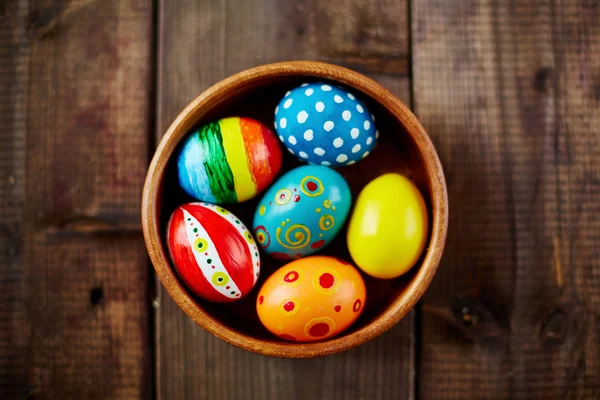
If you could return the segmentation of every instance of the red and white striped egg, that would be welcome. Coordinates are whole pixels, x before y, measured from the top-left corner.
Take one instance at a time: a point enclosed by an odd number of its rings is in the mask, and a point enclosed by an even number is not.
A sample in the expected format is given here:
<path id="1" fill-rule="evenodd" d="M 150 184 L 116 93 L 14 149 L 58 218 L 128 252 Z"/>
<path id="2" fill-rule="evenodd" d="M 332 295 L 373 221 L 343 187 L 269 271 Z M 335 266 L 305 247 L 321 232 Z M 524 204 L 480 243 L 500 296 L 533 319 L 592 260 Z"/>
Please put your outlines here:
<path id="1" fill-rule="evenodd" d="M 252 235 L 243 223 L 233 214 L 220 206 L 199 202 L 181 205 L 172 214 L 167 227 L 167 241 L 170 255 L 179 276 L 191 291 L 205 300 L 216 302 L 230 302 L 242 298 L 251 291 L 258 278 L 260 270 L 260 258 L 256 243 Z"/>

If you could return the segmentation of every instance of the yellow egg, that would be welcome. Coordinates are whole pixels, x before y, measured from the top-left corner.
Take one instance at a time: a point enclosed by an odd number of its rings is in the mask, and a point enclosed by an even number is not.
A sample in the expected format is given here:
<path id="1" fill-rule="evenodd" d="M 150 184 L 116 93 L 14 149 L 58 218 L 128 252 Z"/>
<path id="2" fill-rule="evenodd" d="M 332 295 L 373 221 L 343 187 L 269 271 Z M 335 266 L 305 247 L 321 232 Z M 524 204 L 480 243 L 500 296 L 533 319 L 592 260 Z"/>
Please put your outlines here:
<path id="1" fill-rule="evenodd" d="M 423 197 L 415 185 L 409 180 L 401 175 L 390 173 L 378 177 L 365 186 L 359 195 L 351 218 L 347 234 L 347 242 L 350 253 L 356 264 L 366 273 L 376 278 L 389 279 L 397 277 L 405 273 L 412 268 L 421 255 L 427 241 L 429 225 L 427 209 Z"/>

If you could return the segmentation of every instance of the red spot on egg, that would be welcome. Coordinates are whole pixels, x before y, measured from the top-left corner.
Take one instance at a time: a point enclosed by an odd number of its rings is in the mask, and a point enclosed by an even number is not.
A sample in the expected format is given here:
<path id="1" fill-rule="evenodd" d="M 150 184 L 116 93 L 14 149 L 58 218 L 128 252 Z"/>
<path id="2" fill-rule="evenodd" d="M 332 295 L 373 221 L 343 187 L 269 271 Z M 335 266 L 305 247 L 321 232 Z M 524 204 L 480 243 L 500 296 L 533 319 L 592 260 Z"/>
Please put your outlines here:
<path id="1" fill-rule="evenodd" d="M 284 200 L 285 198 L 285 194 L 283 193 L 281 194 L 279 195 L 281 196 L 279 196 L 281 200 Z"/>
<path id="2" fill-rule="evenodd" d="M 208 252 L 205 252 L 205 255 L 208 256 Z"/>
<path id="3" fill-rule="evenodd" d="M 283 339 L 293 341 L 297 341 L 297 340 L 294 336 L 286 334 L 280 334 L 282 335 L 278 335 Z"/>
<path id="4" fill-rule="evenodd" d="M 290 312 L 294 310 L 295 306 L 295 304 L 291 301 L 289 301 L 285 303 L 283 307 L 285 311 Z"/>
<path id="5" fill-rule="evenodd" d="M 353 310 L 354 312 L 358 312 L 360 310 L 362 303 L 360 299 L 356 299 L 356 300 L 353 305 Z"/>
<path id="6" fill-rule="evenodd" d="M 275 252 L 271 253 L 271 256 L 276 259 L 279 260 L 285 261 L 290 259 L 290 257 L 288 254 L 279 252 Z"/>
<path id="7" fill-rule="evenodd" d="M 297 189 L 296 188 L 292 189 L 295 191 L 293 192 L 297 192 Z"/>
<path id="8" fill-rule="evenodd" d="M 299 276 L 298 272 L 294 271 L 289 271 L 284 277 L 284 281 L 287 282 L 295 282 L 299 277 Z"/>
<path id="9" fill-rule="evenodd" d="M 316 249 L 317 249 L 323 246 L 325 242 L 324 240 L 320 240 L 316 242 L 315 241 L 312 245 L 311 243 L 311 248 Z"/>
<path id="10" fill-rule="evenodd" d="M 320 286 L 326 289 L 330 288 L 333 286 L 334 282 L 334 276 L 329 273 L 323 273 L 319 278 L 319 282 Z"/>
<path id="11" fill-rule="evenodd" d="M 216 269 L 215 268 L 214 264 L 212 267 L 211 265 L 212 269 Z"/>
<path id="12" fill-rule="evenodd" d="M 334 308 L 335 311 L 339 313 L 341 311 L 341 307 L 340 305 L 336 305 Z"/>
<path id="13" fill-rule="evenodd" d="M 272 205 L 272 202 L 269 202 L 269 205 Z"/>
<path id="14" fill-rule="evenodd" d="M 293 199 L 295 201 L 293 202 L 298 202 L 300 200 L 300 196 L 296 194 Z"/>
<path id="15" fill-rule="evenodd" d="M 200 235 L 198 234 L 194 235 L 197 237 Z"/>
<path id="16" fill-rule="evenodd" d="M 230 289 L 230 286 L 226 286 L 226 289 Z"/>
<path id="17" fill-rule="evenodd" d="M 319 322 L 310 327 L 309 332 L 310 335 L 314 337 L 320 337 L 324 336 L 328 334 L 330 329 L 329 325 L 325 323 Z"/>
<path id="18" fill-rule="evenodd" d="M 261 305 L 262 305 L 264 300 L 264 296 L 261 295 L 258 300 L 260 306 Z"/>
<path id="19" fill-rule="evenodd" d="M 310 181 L 308 182 L 307 182 L 306 186 L 309 191 L 313 192 L 317 190 L 317 184 L 315 182 L 311 181 Z"/>

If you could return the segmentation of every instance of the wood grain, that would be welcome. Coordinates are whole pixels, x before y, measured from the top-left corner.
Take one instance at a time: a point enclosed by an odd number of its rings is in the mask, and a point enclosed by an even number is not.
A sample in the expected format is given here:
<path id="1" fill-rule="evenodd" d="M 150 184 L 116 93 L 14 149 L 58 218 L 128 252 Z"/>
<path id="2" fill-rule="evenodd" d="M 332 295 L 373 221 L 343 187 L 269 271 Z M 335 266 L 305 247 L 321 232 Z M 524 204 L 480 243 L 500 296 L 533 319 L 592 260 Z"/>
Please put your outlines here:
<path id="1" fill-rule="evenodd" d="M 150 376 L 151 349 L 149 340 L 147 258 L 142 241 L 138 215 L 140 195 L 148 158 L 150 60 L 152 7 L 147 1 L 70 1 L 44 2 L 11 1 L 0 4 L 0 115 L 2 127 L 0 145 L 0 252 L 2 271 L 0 287 L 0 399 L 128 398 L 147 398 L 151 395 Z"/>
<path id="2" fill-rule="evenodd" d="M 423 302 L 420 397 L 424 399 L 502 398 L 591 399 L 600 397 L 600 191 L 598 160 L 600 153 L 600 74 L 600 5 L 589 1 L 461 1 L 440 3 L 432 0 L 412 1 L 413 60 L 415 110 L 435 142 L 446 171 L 451 212 L 447 249 L 439 272 Z"/>
<path id="3" fill-rule="evenodd" d="M 361 15 L 364 3 L 335 1 L 330 3 L 304 1 L 284 2 L 254 0 L 247 2 L 161 2 L 160 9 L 158 88 L 158 137 L 162 134 L 185 105 L 209 86 L 233 73 L 258 65 L 281 60 L 302 59 L 334 60 L 340 64 L 349 66 L 380 80 L 401 98 L 407 100 L 409 96 L 409 83 L 402 63 L 382 62 L 386 67 L 372 67 L 375 63 L 355 66 L 355 60 L 365 53 L 379 58 L 379 53 L 371 53 L 368 45 L 361 50 L 356 42 L 356 24 L 351 20 L 360 14 L 363 26 L 377 26 L 379 20 L 374 20 L 373 13 Z M 273 399 L 282 397 L 299 399 L 320 398 L 343 399 L 412 398 L 413 318 L 406 318 L 386 334 L 356 349 L 330 357 L 307 360 L 288 360 L 263 357 L 231 346 L 207 333 L 184 314 L 159 284 L 160 306 L 157 312 L 157 395 L 159 399 L 221 398 Z M 375 2 L 386 9 L 387 33 L 397 39 L 397 60 L 406 56 L 407 42 L 406 3 L 396 4 Z M 364 37 L 377 48 L 394 45 L 383 41 L 375 32 Z M 333 28 L 318 23 L 324 19 L 345 18 L 351 19 Z"/>
<path id="4" fill-rule="evenodd" d="M 26 17 L 26 8 L 19 3 L 12 3 L 9 8 L 4 5 L 0 10 L 0 127 L 0 196 L 0 376 L 0 397 L 8 398 L 26 395 L 31 392 L 28 382 L 27 369 L 27 355 L 28 343 L 23 331 L 27 324 L 23 279 L 24 275 L 23 260 L 24 212 L 22 208 L 25 201 L 24 168 L 27 93 L 24 89 L 29 81 L 26 71 L 29 60 L 29 54 L 19 42 L 26 40 L 26 27 L 17 21 Z"/>

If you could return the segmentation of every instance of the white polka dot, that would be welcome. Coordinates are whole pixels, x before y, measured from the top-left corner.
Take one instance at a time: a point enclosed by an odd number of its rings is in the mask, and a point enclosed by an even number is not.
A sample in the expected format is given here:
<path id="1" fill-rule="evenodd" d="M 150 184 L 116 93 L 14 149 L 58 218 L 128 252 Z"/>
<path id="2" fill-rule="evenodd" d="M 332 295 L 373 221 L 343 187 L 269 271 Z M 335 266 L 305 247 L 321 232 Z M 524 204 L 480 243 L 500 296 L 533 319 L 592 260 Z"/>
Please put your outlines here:
<path id="1" fill-rule="evenodd" d="M 314 92 L 315 91 L 311 88 L 309 88 L 305 90 L 305 95 L 307 96 L 311 96 Z"/>
<path id="2" fill-rule="evenodd" d="M 285 117 L 280 119 L 279 124 L 281 128 L 286 128 L 287 124 L 287 120 Z"/>
<path id="3" fill-rule="evenodd" d="M 314 153 L 319 156 L 323 156 L 325 154 L 325 150 L 319 147 L 318 147 L 314 149 Z"/>
<path id="4" fill-rule="evenodd" d="M 299 154 L 299 156 L 303 158 L 307 158 L 308 156 L 308 154 L 302 151 L 300 151 Z"/>
<path id="5" fill-rule="evenodd" d="M 289 98 L 291 99 L 287 99 L 284 103 L 283 107 L 286 109 L 287 109 L 292 105 L 293 101 L 293 99 Z"/>
<path id="6" fill-rule="evenodd" d="M 369 155 L 369 151 L 366 151 L 362 156 L 362 158 L 364 158 Z"/>
<path id="7" fill-rule="evenodd" d="M 279 110 L 279 106 L 276 106 L 275 110 L 275 114 L 277 114 Z"/>
<path id="8" fill-rule="evenodd" d="M 291 91 L 287 91 L 284 97 L 288 97 L 290 95 Z"/>
<path id="9" fill-rule="evenodd" d="M 354 139 L 358 138 L 360 132 L 358 128 L 352 128 L 350 134 L 351 132 L 351 137 Z"/>
<path id="10" fill-rule="evenodd" d="M 293 150 L 289 148 L 288 147 L 288 151 L 292 154 L 295 154 Z"/>
<path id="11" fill-rule="evenodd" d="M 379 134 L 380 135 L 378 130 L 376 130 L 376 136 L 374 137 L 379 138 Z"/>
<path id="12" fill-rule="evenodd" d="M 274 124 L 276 130 L 278 127 L 277 121 L 275 119 Z"/>
<path id="13" fill-rule="evenodd" d="M 290 144 L 295 145 L 297 142 L 296 138 L 292 135 L 291 134 L 288 138 L 289 143 L 292 143 Z"/>
<path id="14" fill-rule="evenodd" d="M 376 120 L 374 115 L 372 114 L 371 113 L 371 117 L 374 122 Z"/>
<path id="15" fill-rule="evenodd" d="M 330 91 L 332 90 L 331 86 L 327 85 L 322 85 L 321 88 L 322 91 Z"/>
<path id="16" fill-rule="evenodd" d="M 346 162 L 346 165 L 352 165 L 356 163 L 357 162 L 353 160 L 351 162 L 350 160 L 347 164 Z"/>
<path id="17" fill-rule="evenodd" d="M 339 104 L 343 102 L 343 98 L 340 96 L 339 95 L 335 95 L 334 98 L 334 102 Z"/>
<path id="18" fill-rule="evenodd" d="M 368 130 L 370 127 L 370 122 L 368 121 L 364 121 L 364 124 L 363 125 L 365 130 Z"/>
<path id="19" fill-rule="evenodd" d="M 304 83 L 300 86 L 303 87 L 307 86 L 310 84 L 308 83 Z"/>
<path id="20" fill-rule="evenodd" d="M 355 98 L 351 93 L 347 93 L 347 97 L 352 100 L 355 100 Z"/>
<path id="21" fill-rule="evenodd" d="M 333 121 L 326 121 L 323 126 L 323 127 L 327 132 L 331 131 L 334 127 L 334 125 Z"/>
<path id="22" fill-rule="evenodd" d="M 352 149 L 352 153 L 358 153 L 356 152 L 360 151 L 361 147 L 359 144 L 356 144 Z"/>
<path id="23" fill-rule="evenodd" d="M 350 111 L 347 110 L 343 111 L 342 116 L 342 117 L 345 121 L 349 121 L 351 117 L 351 115 Z"/>
<path id="24" fill-rule="evenodd" d="M 336 157 L 336 161 L 341 163 L 345 162 L 348 158 L 345 154 L 341 154 Z"/>
<path id="25" fill-rule="evenodd" d="M 372 143 L 373 139 L 374 138 L 371 137 L 367 138 L 366 143 L 368 145 L 370 145 Z"/>
<path id="26" fill-rule="evenodd" d="M 333 141 L 333 146 L 337 148 L 341 147 L 344 143 L 343 140 L 339 137 Z"/>
<path id="27" fill-rule="evenodd" d="M 332 165 L 331 164 L 331 163 L 326 161 L 322 161 L 321 164 L 321 165 L 326 166 Z"/>
<path id="28" fill-rule="evenodd" d="M 284 138 L 281 134 L 279 137 L 280 141 L 284 142 Z"/>
<path id="29" fill-rule="evenodd" d="M 359 113 L 363 113 L 364 109 L 363 108 L 359 103 L 358 105 L 357 103 L 356 108 Z"/>
<path id="30" fill-rule="evenodd" d="M 313 131 L 309 129 L 310 130 L 305 131 L 303 135 L 303 136 L 306 141 L 311 141 L 313 139 L 314 135 L 313 136 Z"/>
<path id="31" fill-rule="evenodd" d="M 297 119 L 298 123 L 303 123 L 307 120 L 308 116 L 308 114 L 306 111 L 302 110 L 297 115 Z"/>
<path id="32" fill-rule="evenodd" d="M 316 103 L 315 106 L 316 111 L 321 112 L 323 111 L 325 107 L 323 102 L 320 101 Z"/>

